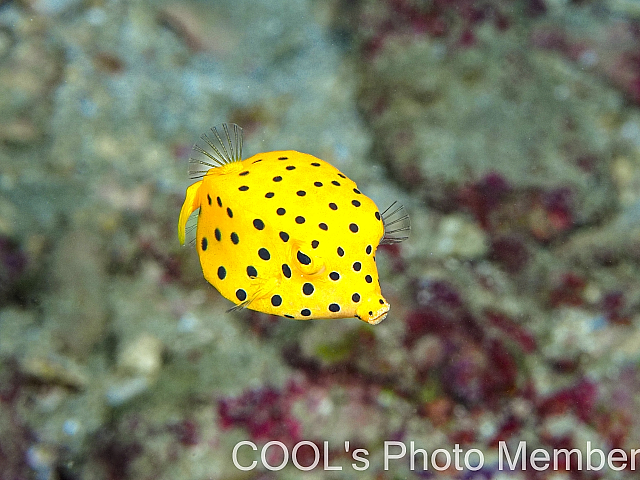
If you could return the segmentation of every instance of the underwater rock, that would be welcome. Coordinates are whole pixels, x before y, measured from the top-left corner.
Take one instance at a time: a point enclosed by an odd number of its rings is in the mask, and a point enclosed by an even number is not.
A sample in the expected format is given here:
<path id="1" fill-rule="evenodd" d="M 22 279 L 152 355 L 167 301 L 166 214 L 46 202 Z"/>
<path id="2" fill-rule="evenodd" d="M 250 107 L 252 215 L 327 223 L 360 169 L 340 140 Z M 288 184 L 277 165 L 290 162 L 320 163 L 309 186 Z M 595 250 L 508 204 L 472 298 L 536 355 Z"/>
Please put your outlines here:
<path id="1" fill-rule="evenodd" d="M 119 352 L 117 359 L 117 375 L 111 379 L 106 394 L 107 404 L 114 406 L 122 405 L 140 395 L 154 385 L 157 380 L 162 364 L 163 345 L 160 339 L 148 333 L 142 333 L 136 338 L 126 343 Z"/>
<path id="2" fill-rule="evenodd" d="M 151 379 L 157 376 L 162 364 L 162 354 L 163 346 L 161 340 L 151 334 L 143 333 L 135 339 L 124 346 L 117 359 L 118 369 L 119 373 L 130 376 L 139 376 L 146 377 Z"/>
<path id="3" fill-rule="evenodd" d="M 71 359 L 53 355 L 41 356 L 34 354 L 24 357 L 20 364 L 21 370 L 24 374 L 42 383 L 49 384 L 59 385 L 76 389 L 81 389 L 85 388 L 89 381 L 87 372 L 81 366 L 77 364 Z"/>
<path id="4" fill-rule="evenodd" d="M 95 344 L 104 338 L 107 319 L 106 283 L 106 272 L 104 262 L 105 253 L 102 240 L 99 235 L 86 228 L 78 228 L 67 233 L 59 240 L 52 254 L 52 262 L 48 273 L 53 289 L 44 302 L 46 306 L 45 314 L 54 331 L 54 335 L 60 343 L 63 350 L 78 358 L 86 358 Z"/>
<path id="5" fill-rule="evenodd" d="M 486 255 L 488 248 L 488 240 L 485 232 L 480 229 L 476 223 L 461 215 L 454 214 L 444 217 L 439 224 L 436 236 L 436 253 L 443 257 L 450 256 L 462 259 L 468 259 L 481 258 Z"/>
<path id="6" fill-rule="evenodd" d="M 484 203 L 494 201 L 501 218 L 502 233 L 522 228 L 521 219 L 539 203 L 543 214 L 542 240 L 554 238 L 576 224 L 600 218 L 613 202 L 613 190 L 608 179 L 609 160 L 619 143 L 606 120 L 618 116 L 621 94 L 590 77 L 588 72 L 553 53 L 532 48 L 527 37 L 513 28 L 503 31 L 496 25 L 474 31 L 473 46 L 461 45 L 455 35 L 474 22 L 464 12 L 451 7 L 448 15 L 442 15 L 446 22 L 460 23 L 439 39 L 427 30 L 415 31 L 415 20 L 421 16 L 440 15 L 438 3 L 423 11 L 415 5 L 416 15 L 397 16 L 393 22 L 383 21 L 391 16 L 395 2 L 363 2 L 357 11 L 366 21 L 357 22 L 356 35 L 364 50 L 371 37 L 379 36 L 374 58 L 363 64 L 359 103 L 374 135 L 372 154 L 388 165 L 395 179 L 432 205 L 448 212 L 461 208 L 460 197 L 468 187 L 492 175 L 508 186 L 508 202 L 502 202 L 506 192 L 488 190 L 475 197 L 476 202 Z M 525 194 L 519 212 L 512 212 L 513 195 Z M 475 205 L 465 205 L 465 209 L 473 211 Z M 560 199 L 553 192 L 566 192 Z M 381 17 L 370 18 L 375 10 Z M 496 18 L 487 14 L 478 18 Z"/>
<path id="7" fill-rule="evenodd" d="M 52 109 L 52 93 L 59 79 L 62 68 L 61 57 L 44 34 L 42 19 L 31 16 L 16 17 L 17 21 L 11 22 L 11 28 L 0 28 L 1 57 L 0 68 L 0 141 L 20 145 L 27 145 L 42 139 L 46 123 Z"/>

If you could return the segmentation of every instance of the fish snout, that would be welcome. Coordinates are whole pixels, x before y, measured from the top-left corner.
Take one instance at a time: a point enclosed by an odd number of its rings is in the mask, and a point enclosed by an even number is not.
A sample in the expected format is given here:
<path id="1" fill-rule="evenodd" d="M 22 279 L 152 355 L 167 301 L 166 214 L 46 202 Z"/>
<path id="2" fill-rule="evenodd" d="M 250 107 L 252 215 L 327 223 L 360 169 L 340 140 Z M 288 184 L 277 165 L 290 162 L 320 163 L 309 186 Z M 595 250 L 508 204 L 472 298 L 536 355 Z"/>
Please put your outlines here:
<path id="1" fill-rule="evenodd" d="M 385 319 L 389 311 L 390 306 L 382 296 L 373 296 L 370 297 L 360 304 L 356 310 L 356 316 L 362 320 L 372 325 L 376 325 Z"/>

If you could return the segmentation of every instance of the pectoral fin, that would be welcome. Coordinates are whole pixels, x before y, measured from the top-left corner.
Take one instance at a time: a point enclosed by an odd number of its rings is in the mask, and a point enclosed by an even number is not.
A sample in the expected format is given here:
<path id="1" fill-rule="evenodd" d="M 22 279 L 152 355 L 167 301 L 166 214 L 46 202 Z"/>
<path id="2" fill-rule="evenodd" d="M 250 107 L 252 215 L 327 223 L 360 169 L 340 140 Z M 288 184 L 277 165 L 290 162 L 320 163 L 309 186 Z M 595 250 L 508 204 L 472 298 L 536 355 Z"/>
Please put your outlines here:
<path id="1" fill-rule="evenodd" d="M 267 297 L 277 288 L 281 281 L 277 278 L 270 278 L 265 280 L 258 278 L 254 281 L 256 282 L 252 288 L 253 292 L 251 292 L 246 300 L 226 311 L 230 312 L 246 308 L 248 308 L 253 301 Z"/>

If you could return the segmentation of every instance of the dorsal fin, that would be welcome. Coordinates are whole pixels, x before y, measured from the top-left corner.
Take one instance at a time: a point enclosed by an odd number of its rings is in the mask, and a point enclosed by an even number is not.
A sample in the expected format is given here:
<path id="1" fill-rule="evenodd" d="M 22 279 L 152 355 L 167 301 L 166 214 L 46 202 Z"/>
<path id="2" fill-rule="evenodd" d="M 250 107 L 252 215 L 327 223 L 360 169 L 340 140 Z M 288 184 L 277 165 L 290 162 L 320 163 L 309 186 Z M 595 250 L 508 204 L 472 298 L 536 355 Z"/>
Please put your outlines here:
<path id="1" fill-rule="evenodd" d="M 201 178 L 206 175 L 209 169 L 224 165 L 229 163 L 242 161 L 242 153 L 243 139 L 242 128 L 233 123 L 230 124 L 224 123 L 210 129 L 211 133 L 208 136 L 205 132 L 200 138 L 206 143 L 205 147 L 195 144 L 192 149 L 198 153 L 197 158 L 191 158 L 189 162 L 189 175 L 191 179 L 196 179 Z"/>
<path id="2" fill-rule="evenodd" d="M 410 231 L 410 219 L 408 214 L 404 210 L 404 206 L 400 205 L 396 207 L 397 201 L 395 201 L 381 213 L 384 229 L 384 235 L 380 242 L 381 245 L 399 243 L 407 239 Z"/>

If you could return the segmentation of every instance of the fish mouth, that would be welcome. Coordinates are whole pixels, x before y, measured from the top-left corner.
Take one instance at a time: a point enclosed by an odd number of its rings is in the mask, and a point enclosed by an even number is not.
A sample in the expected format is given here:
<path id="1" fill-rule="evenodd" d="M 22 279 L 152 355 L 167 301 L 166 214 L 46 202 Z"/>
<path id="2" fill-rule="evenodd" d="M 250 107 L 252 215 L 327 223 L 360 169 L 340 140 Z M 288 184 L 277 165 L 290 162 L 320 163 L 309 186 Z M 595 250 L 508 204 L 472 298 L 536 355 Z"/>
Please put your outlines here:
<path id="1" fill-rule="evenodd" d="M 387 317 L 388 313 L 388 311 L 382 311 L 377 316 L 367 319 L 367 323 L 371 324 L 372 325 L 376 325 L 381 322 Z"/>
<path id="2" fill-rule="evenodd" d="M 378 305 L 375 306 L 371 304 L 373 302 L 362 303 L 358 308 L 355 316 L 361 320 L 367 323 L 372 325 L 376 325 L 385 319 L 389 311 L 389 305 L 381 298 L 377 300 L 381 300 L 383 302 L 382 306 Z"/>

